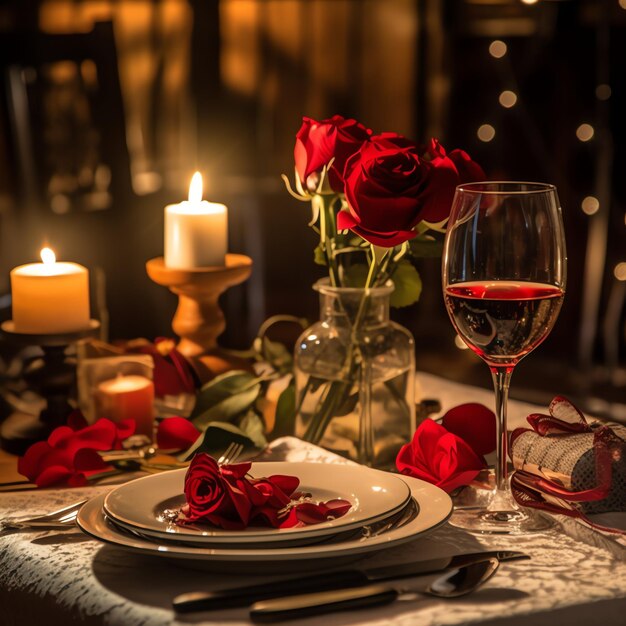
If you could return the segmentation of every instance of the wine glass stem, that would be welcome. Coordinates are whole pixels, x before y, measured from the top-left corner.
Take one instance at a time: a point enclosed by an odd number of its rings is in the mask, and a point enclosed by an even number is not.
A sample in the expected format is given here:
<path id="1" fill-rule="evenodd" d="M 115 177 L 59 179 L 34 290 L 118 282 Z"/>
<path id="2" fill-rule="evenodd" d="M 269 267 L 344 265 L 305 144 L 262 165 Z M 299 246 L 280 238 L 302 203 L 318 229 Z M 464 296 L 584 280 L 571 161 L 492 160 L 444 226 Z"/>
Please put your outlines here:
<path id="1" fill-rule="evenodd" d="M 508 445 L 507 422 L 507 409 L 508 395 L 511 376 L 513 371 L 513 367 L 491 367 L 492 378 L 495 392 L 495 400 L 497 436 L 495 475 L 496 485 L 497 491 L 502 492 L 508 491 Z"/>

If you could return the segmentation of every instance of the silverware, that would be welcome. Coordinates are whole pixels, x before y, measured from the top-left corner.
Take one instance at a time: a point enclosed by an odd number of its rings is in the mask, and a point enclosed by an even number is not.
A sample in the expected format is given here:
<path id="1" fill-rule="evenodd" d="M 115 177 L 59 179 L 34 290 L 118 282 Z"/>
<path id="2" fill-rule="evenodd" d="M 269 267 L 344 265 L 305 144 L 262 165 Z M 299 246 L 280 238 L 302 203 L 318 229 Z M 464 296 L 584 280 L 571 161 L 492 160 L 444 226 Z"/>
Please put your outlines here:
<path id="1" fill-rule="evenodd" d="M 334 590 L 346 588 L 362 587 L 372 583 L 437 573 L 481 562 L 495 558 L 501 561 L 521 560 L 531 558 L 524 553 L 512 551 L 486 551 L 482 552 L 464 554 L 397 565 L 361 570 L 354 569 L 342 570 L 298 578 L 283 579 L 262 584 L 207 592 L 202 591 L 180 594 L 173 599 L 173 607 L 178 613 L 246 606 L 261 600 L 311 592 Z"/>
<path id="2" fill-rule="evenodd" d="M 235 463 L 240 456 L 243 451 L 244 447 L 241 443 L 237 443 L 233 442 L 228 447 L 221 456 L 217 460 L 218 465 L 227 465 Z"/>
<path id="3" fill-rule="evenodd" d="M 402 595 L 411 594 L 421 594 L 445 599 L 463 596 L 473 592 L 491 578 L 497 570 L 500 562 L 497 558 L 490 558 L 482 561 L 450 569 L 429 583 L 403 585 L 399 586 L 377 585 L 369 585 L 364 587 L 326 591 L 295 596 L 277 598 L 256 603 L 250 608 L 250 617 L 255 622 L 266 623 L 324 614 L 331 612 L 389 604 Z"/>
<path id="4" fill-rule="evenodd" d="M 152 445 L 146 445 L 138 448 L 120 450 L 104 451 L 98 452 L 104 462 L 109 463 L 132 461 L 147 461 L 154 457 L 159 451 Z M 234 463 L 243 451 L 244 447 L 241 443 L 231 443 L 218 460 L 218 465 L 225 465 Z M 175 465 L 186 466 L 185 462 Z"/>
<path id="5" fill-rule="evenodd" d="M 102 451 L 98 453 L 105 463 L 111 463 L 121 461 L 140 461 L 147 460 L 153 457 L 157 454 L 157 450 L 154 446 L 151 445 L 136 449 L 124 450 Z"/>
<path id="6" fill-rule="evenodd" d="M 46 528 L 50 529 L 65 528 L 74 524 L 79 510 L 87 500 L 83 500 L 62 508 L 58 510 L 45 515 L 24 519 L 7 519 L 0 521 L 0 532 Z"/>

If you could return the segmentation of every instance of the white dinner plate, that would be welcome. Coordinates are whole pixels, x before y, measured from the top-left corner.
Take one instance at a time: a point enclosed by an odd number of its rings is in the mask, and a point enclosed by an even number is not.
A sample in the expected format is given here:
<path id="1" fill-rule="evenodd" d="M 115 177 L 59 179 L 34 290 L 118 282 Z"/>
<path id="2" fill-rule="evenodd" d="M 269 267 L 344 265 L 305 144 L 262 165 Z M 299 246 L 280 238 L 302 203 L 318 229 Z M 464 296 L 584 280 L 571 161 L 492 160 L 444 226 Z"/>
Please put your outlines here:
<path id="1" fill-rule="evenodd" d="M 125 532 L 108 519 L 103 509 L 104 495 L 95 497 L 84 505 L 79 512 L 77 519 L 78 526 L 86 533 L 106 543 L 145 555 L 152 555 L 186 561 L 193 560 L 211 568 L 223 566 L 227 569 L 258 571 L 259 564 L 263 564 L 263 571 L 276 570 L 282 572 L 334 565 L 409 541 L 443 524 L 451 514 L 453 506 L 450 497 L 442 489 L 423 481 L 408 477 L 402 477 L 410 489 L 411 496 L 419 506 L 419 514 L 404 525 L 370 537 L 361 536 L 340 542 L 318 543 L 314 545 L 282 548 L 211 548 L 198 545 L 184 545 L 173 542 L 159 542 Z"/>
<path id="2" fill-rule="evenodd" d="M 178 508 L 185 503 L 184 488 L 185 469 L 170 471 L 141 478 L 117 487 L 106 496 L 103 509 L 107 515 L 124 527 L 138 530 L 143 534 L 163 540 L 182 540 L 195 543 L 226 544 L 250 544 L 303 541 L 352 529 L 381 520 L 401 510 L 409 501 L 410 491 L 406 483 L 398 476 L 360 466 L 311 463 L 266 462 L 252 464 L 250 475 L 257 477 L 285 474 L 296 476 L 301 480 L 298 490 L 310 492 L 316 501 L 326 501 L 340 497 L 352 503 L 352 508 L 342 517 L 310 526 L 282 529 L 254 526 L 241 530 L 223 530 L 204 523 L 182 526 L 173 523 L 162 515 L 165 510 Z"/>

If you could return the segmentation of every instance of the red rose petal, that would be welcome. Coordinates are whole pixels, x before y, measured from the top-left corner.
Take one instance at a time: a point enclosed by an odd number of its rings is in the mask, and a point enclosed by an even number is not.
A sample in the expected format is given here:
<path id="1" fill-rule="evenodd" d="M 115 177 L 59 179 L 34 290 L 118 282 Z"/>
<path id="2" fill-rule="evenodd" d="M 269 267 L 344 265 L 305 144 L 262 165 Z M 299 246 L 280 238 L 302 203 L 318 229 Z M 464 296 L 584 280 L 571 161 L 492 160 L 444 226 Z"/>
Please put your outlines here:
<path id="1" fill-rule="evenodd" d="M 119 443 L 135 434 L 136 426 L 136 422 L 133 418 L 128 418 L 116 423 L 116 436 Z"/>
<path id="2" fill-rule="evenodd" d="M 43 470 L 36 478 L 35 482 L 38 487 L 47 487 L 56 484 L 65 482 L 72 474 L 72 471 L 63 466 L 51 465 Z"/>
<path id="3" fill-rule="evenodd" d="M 73 460 L 73 465 L 76 470 L 81 472 L 88 471 L 103 471 L 110 467 L 107 463 L 104 462 L 96 450 L 86 448 L 77 450 Z"/>
<path id="4" fill-rule="evenodd" d="M 442 418 L 443 427 L 465 441 L 478 455 L 482 456 L 491 453 L 496 448 L 496 418 L 494 412 L 481 404 L 475 403 L 467 403 L 452 408 Z"/>
<path id="5" fill-rule="evenodd" d="M 66 426 L 61 426 L 56 428 L 55 428 L 49 436 L 47 441 L 52 448 L 65 445 L 74 437 L 74 431 L 70 427 Z"/>
<path id="6" fill-rule="evenodd" d="M 245 462 L 241 463 L 238 463 L 221 466 L 221 472 L 225 477 L 232 476 L 238 479 L 243 478 L 250 470 L 251 466 L 251 462 Z"/>
<path id="7" fill-rule="evenodd" d="M 326 508 L 322 505 L 317 505 L 313 503 L 303 503 L 294 507 L 296 512 L 297 519 L 307 525 L 317 524 L 326 521 Z"/>
<path id="8" fill-rule="evenodd" d="M 300 484 L 300 480 L 296 476 L 282 475 L 271 475 L 268 479 L 271 483 L 279 487 L 286 496 L 292 496 Z"/>
<path id="9" fill-rule="evenodd" d="M 69 477 L 67 481 L 68 486 L 73 487 L 81 487 L 87 485 L 88 481 L 85 475 L 81 472 L 76 472 Z"/>
<path id="10" fill-rule="evenodd" d="M 336 519 L 343 516 L 352 508 L 352 504 L 348 501 L 343 499 L 336 499 L 325 502 L 324 504 L 327 510 L 327 515 Z"/>
<path id="11" fill-rule="evenodd" d="M 45 456 L 49 454 L 51 447 L 46 440 L 41 442 L 38 442 L 30 446 L 23 457 L 18 458 L 17 469 L 20 474 L 26 477 L 31 481 L 34 482 L 37 476 L 41 471 L 41 464 Z"/>
<path id="12" fill-rule="evenodd" d="M 448 493 L 450 493 L 460 487 L 470 484 L 476 477 L 479 474 L 480 470 L 469 470 L 453 475 L 434 484 Z"/>
<path id="13" fill-rule="evenodd" d="M 471 160 L 471 157 L 465 152 L 459 149 L 455 149 L 450 152 L 448 156 L 453 162 L 457 169 L 459 177 L 459 182 L 462 184 L 472 182 L 478 182 L 486 179 L 485 173 L 480 165 Z"/>
<path id="14" fill-rule="evenodd" d="M 283 520 L 279 522 L 279 528 L 291 528 L 301 526 L 304 524 L 298 519 L 296 508 L 291 508 L 287 516 Z"/>
<path id="15" fill-rule="evenodd" d="M 158 426 L 156 438 L 158 448 L 166 450 L 185 450 L 191 447 L 200 435 L 200 431 L 187 419 L 178 416 L 174 417 L 170 417 L 161 421 Z"/>

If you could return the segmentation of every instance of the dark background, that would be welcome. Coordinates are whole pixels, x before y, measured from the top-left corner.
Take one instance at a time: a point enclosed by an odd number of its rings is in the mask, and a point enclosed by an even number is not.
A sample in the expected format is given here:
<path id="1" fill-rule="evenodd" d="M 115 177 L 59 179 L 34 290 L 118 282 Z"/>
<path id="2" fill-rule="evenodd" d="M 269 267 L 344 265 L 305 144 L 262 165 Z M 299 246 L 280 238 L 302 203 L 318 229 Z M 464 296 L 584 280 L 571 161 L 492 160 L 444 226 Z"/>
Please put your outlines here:
<path id="1" fill-rule="evenodd" d="M 551 337 L 516 370 L 512 395 L 542 402 L 557 393 L 567 394 L 593 412 L 626 419 L 624 283 L 614 276 L 615 266 L 626 260 L 624 155 L 626 32 L 626 1 L 610 0 L 521 2 L 516 0 L 192 0 L 86 2 L 18 1 L 0 3 L 0 295 L 2 319 L 10 318 L 8 271 L 17 264 L 35 261 L 44 242 L 55 248 L 60 259 L 81 262 L 91 270 L 93 316 L 107 321 L 109 339 L 168 335 L 176 298 L 147 279 L 144 262 L 163 253 L 163 206 L 185 199 L 191 173 L 199 168 L 205 176 L 205 198 L 229 205 L 230 249 L 254 258 L 253 278 L 223 297 L 228 327 L 221 344 L 239 348 L 248 346 L 265 317 L 284 312 L 314 319 L 317 303 L 310 286 L 322 272 L 313 262 L 314 234 L 307 226 L 309 209 L 286 194 L 279 175 L 293 173 L 293 141 L 302 117 L 353 116 L 376 131 L 396 131 L 420 141 L 436 135 L 448 149 L 463 147 L 494 179 L 543 181 L 557 184 L 567 232 L 569 283 L 564 308 Z M 470 351 L 457 349 L 441 296 L 438 260 L 423 260 L 420 268 L 425 287 L 420 303 L 393 315 L 416 335 L 418 368 L 466 382 L 489 385 L 487 369 Z M 518 102 L 509 109 L 498 104 L 501 91 L 514 91 Z M 508 53 L 497 59 L 488 52 L 493 40 L 505 41 Z M 581 210 L 584 197 L 596 197 L 600 208 L 590 216 Z M 496 131 L 492 141 L 481 141 L 476 131 L 486 123 Z M 581 142 L 576 131 L 584 122 L 594 128 L 593 138 Z"/>

